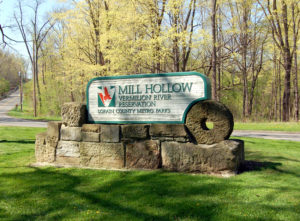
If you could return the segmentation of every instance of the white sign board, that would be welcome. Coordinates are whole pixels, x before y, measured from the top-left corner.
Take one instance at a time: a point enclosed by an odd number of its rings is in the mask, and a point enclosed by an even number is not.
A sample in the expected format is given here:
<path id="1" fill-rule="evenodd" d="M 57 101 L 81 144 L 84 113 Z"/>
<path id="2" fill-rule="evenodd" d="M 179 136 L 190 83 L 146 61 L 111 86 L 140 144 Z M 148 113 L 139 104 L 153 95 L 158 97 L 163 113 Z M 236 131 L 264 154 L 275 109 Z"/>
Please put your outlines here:
<path id="1" fill-rule="evenodd" d="M 87 89 L 87 99 L 88 119 L 90 123 L 116 123 L 120 124 L 125 123 L 184 123 L 186 114 L 190 107 L 196 102 L 200 100 L 210 99 L 210 86 L 209 79 L 205 76 L 196 72 L 185 72 L 181 73 L 155 74 L 135 75 L 108 77 L 101 77 L 92 79 L 88 84 Z"/>

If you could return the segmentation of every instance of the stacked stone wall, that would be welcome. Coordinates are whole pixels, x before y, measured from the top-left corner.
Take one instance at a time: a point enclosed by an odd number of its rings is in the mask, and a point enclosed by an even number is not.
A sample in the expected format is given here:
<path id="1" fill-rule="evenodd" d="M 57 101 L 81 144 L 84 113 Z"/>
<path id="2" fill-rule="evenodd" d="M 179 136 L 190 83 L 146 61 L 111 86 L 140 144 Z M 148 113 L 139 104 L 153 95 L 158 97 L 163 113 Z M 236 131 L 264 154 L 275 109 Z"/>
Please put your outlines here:
<path id="1" fill-rule="evenodd" d="M 205 173 L 215 173 L 224 171 L 237 172 L 240 164 L 244 159 L 244 143 L 240 140 L 225 140 L 212 144 L 203 144 L 197 143 L 197 141 L 186 125 L 182 124 L 128 124 L 124 125 L 96 124 L 86 124 L 86 110 L 84 104 L 68 103 L 62 107 L 62 122 L 49 122 L 47 132 L 36 135 L 36 159 L 38 163 L 60 166 L 72 166 L 88 168 L 113 169 L 162 169 L 170 171 L 198 172 Z"/>

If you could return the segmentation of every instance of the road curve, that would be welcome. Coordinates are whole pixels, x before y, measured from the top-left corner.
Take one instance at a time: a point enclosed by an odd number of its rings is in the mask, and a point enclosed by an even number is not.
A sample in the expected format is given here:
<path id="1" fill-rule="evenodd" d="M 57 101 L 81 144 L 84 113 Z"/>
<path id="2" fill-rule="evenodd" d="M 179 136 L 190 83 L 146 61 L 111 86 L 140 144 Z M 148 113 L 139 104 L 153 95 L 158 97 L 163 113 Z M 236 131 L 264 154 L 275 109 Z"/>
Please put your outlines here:
<path id="1" fill-rule="evenodd" d="M 15 118 L 8 116 L 7 113 L 17 105 L 15 104 L 19 104 L 20 97 L 19 95 L 19 91 L 17 91 L 13 93 L 6 98 L 0 101 L 0 126 L 13 126 L 32 127 L 47 127 L 47 122 L 37 121 L 28 120 Z"/>

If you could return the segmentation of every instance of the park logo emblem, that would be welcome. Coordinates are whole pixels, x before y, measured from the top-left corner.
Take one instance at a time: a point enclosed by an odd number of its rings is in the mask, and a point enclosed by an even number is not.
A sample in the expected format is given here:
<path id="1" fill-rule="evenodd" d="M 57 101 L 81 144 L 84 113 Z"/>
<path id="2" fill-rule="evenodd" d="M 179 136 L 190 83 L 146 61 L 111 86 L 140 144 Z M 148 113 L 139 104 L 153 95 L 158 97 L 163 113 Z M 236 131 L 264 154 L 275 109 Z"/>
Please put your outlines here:
<path id="1" fill-rule="evenodd" d="M 102 86 L 97 88 L 100 89 L 100 90 L 98 94 L 98 107 L 115 107 L 115 86 Z"/>

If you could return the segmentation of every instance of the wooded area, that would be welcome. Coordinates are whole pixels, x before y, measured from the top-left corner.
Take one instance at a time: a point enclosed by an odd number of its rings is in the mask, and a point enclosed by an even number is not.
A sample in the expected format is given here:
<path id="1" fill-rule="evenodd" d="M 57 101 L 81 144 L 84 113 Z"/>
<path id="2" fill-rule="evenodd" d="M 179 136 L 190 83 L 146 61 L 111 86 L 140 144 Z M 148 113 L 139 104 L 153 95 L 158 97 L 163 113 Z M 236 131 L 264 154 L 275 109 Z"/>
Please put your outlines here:
<path id="1" fill-rule="evenodd" d="M 61 105 L 68 101 L 85 101 L 85 92 L 87 83 L 91 78 L 99 76 L 188 71 L 197 71 L 206 75 L 211 79 L 213 99 L 221 101 L 231 109 L 236 119 L 243 120 L 267 120 L 282 121 L 299 120 L 299 96 L 298 61 L 300 14 L 298 0 L 212 0 L 208 1 L 196 0 L 66 0 L 68 7 L 55 11 L 43 21 L 39 20 L 39 8 L 42 2 L 34 0 L 30 6 L 32 12 L 31 17 L 23 15 L 24 7 L 29 7 L 20 0 L 14 15 L 15 23 L 22 36 L 30 58 L 33 76 L 33 82 L 27 85 L 27 100 L 32 102 L 37 114 L 46 113 L 59 114 Z"/>
<path id="2" fill-rule="evenodd" d="M 19 73 L 24 75 L 26 66 L 25 61 L 20 57 L 19 57 L 8 51 L 4 51 L 0 49 L 0 98 L 3 96 L 12 89 L 16 88 L 19 84 L 20 82 L 20 78 Z M 26 76 L 23 77 L 26 79 Z"/>

